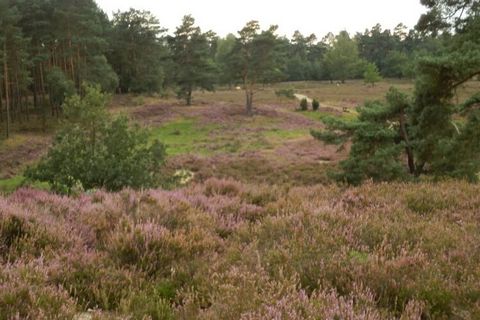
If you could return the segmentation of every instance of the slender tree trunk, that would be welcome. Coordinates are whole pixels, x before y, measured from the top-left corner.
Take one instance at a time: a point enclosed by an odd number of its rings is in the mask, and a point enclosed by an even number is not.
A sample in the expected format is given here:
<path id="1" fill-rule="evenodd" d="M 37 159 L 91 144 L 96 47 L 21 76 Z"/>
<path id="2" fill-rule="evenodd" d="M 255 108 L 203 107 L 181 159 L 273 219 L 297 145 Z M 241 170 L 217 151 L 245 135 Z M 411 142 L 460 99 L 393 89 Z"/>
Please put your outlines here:
<path id="1" fill-rule="evenodd" d="M 45 133 L 46 130 L 46 104 L 45 89 L 45 85 L 43 71 L 43 63 L 40 63 L 40 83 L 42 99 L 42 128 Z"/>
<path id="2" fill-rule="evenodd" d="M 3 119 L 3 89 L 4 91 L 3 87 L 3 83 L 0 82 L 0 123 L 3 123 L 4 120 Z"/>
<path id="3" fill-rule="evenodd" d="M 6 108 L 6 137 L 8 140 L 10 133 L 10 111 L 9 90 L 9 84 L 8 71 L 7 56 L 7 52 L 6 41 L 5 40 L 3 49 L 4 53 L 4 78 L 5 88 Z"/>
<path id="4" fill-rule="evenodd" d="M 400 121 L 400 132 L 402 137 L 405 142 L 406 146 L 406 154 L 407 154 L 409 170 L 411 174 L 416 174 L 417 170 L 415 164 L 414 156 L 413 151 L 411 147 L 410 142 L 406 128 L 406 124 L 404 112 L 402 109 L 401 113 L 399 123 Z"/>
<path id="5" fill-rule="evenodd" d="M 192 91 L 190 88 L 187 92 L 186 101 L 187 106 L 191 106 L 192 98 Z"/>
<path id="6" fill-rule="evenodd" d="M 253 92 L 251 88 L 250 89 L 246 89 L 246 107 L 247 115 L 249 116 L 253 116 Z"/>

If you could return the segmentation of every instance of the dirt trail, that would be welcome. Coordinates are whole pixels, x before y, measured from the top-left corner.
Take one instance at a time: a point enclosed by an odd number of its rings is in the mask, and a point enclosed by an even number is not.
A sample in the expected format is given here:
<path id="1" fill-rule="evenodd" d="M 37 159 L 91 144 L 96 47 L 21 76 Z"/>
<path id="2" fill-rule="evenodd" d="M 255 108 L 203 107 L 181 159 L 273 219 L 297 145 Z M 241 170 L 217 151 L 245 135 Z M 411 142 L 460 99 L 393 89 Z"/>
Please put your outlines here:
<path id="1" fill-rule="evenodd" d="M 299 94 L 294 94 L 295 98 L 301 101 L 301 100 L 306 99 L 307 99 L 307 101 L 310 105 L 313 101 L 314 100 L 310 98 L 305 95 Z"/>

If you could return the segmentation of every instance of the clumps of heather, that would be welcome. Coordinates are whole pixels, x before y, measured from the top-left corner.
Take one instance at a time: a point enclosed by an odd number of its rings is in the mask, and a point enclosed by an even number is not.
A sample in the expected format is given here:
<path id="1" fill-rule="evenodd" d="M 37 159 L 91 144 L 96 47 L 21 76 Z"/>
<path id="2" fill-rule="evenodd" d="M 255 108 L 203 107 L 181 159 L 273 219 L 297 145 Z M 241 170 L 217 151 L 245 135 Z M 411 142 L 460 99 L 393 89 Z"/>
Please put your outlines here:
<path id="1" fill-rule="evenodd" d="M 130 318 L 135 319 L 415 319 L 459 318 L 472 319 L 480 317 L 480 251 L 479 186 L 461 182 L 444 182 L 437 184 L 367 184 L 357 187 L 321 186 L 288 188 L 265 185 L 247 185 L 231 180 L 210 179 L 203 183 L 172 191 L 154 190 L 137 191 L 127 190 L 116 193 L 97 192 L 72 198 L 24 188 L 0 200 L 0 319 L 65 319 L 88 312 L 96 319 Z"/>

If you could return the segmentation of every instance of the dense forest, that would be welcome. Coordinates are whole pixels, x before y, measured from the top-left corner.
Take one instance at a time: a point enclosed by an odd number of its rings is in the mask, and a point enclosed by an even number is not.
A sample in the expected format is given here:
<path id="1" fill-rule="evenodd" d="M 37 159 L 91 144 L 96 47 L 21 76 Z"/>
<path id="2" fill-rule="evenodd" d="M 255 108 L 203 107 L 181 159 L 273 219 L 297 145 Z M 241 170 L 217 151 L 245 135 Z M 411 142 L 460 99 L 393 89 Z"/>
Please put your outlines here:
<path id="1" fill-rule="evenodd" d="M 58 117 L 62 112 L 61 106 L 65 97 L 82 90 L 82 83 L 99 84 L 104 92 L 133 93 L 160 93 L 172 88 L 190 105 L 194 89 L 214 90 L 215 86 L 243 84 L 247 91 L 258 83 L 269 83 L 277 81 L 320 80 L 342 81 L 363 77 L 366 70 L 385 77 L 413 77 L 415 72 L 414 64 L 415 58 L 439 50 L 441 42 L 437 34 L 418 30 L 409 30 L 401 23 L 393 30 L 384 30 L 378 24 L 363 33 L 351 35 L 344 31 L 336 35 L 330 33 L 321 39 L 313 34 L 306 36 L 297 31 L 291 38 L 277 35 L 275 26 L 261 31 L 258 22 L 251 21 L 238 33 L 220 37 L 211 31 L 202 31 L 191 16 L 186 16 L 176 30 L 166 30 L 151 12 L 131 9 L 125 12 L 116 12 L 111 20 L 93 0 L 1 0 L 0 5 L 0 120 L 3 136 L 8 137 L 12 122 L 39 121 L 45 130 L 48 117 Z M 253 56 L 250 62 L 245 58 Z"/>

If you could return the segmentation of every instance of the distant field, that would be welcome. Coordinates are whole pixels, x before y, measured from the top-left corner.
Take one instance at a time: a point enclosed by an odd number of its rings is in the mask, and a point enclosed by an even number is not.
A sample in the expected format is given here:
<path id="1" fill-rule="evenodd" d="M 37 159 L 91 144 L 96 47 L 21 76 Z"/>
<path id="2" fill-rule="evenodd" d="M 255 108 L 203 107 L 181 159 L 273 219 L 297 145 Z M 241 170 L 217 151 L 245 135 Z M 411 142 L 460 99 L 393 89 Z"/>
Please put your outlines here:
<path id="1" fill-rule="evenodd" d="M 309 185 L 326 181 L 326 171 L 347 155 L 345 151 L 338 153 L 335 147 L 324 145 L 310 137 L 309 130 L 322 128 L 321 120 L 328 115 L 354 120 L 356 116 L 355 108 L 368 100 L 382 99 L 389 88 L 394 86 L 407 93 L 412 93 L 414 85 L 410 80 L 385 80 L 372 87 L 368 87 L 359 79 L 339 85 L 328 82 L 287 82 L 259 88 L 254 97 L 256 116 L 252 118 L 246 116 L 244 110 L 244 91 L 220 87 L 214 92 L 194 92 L 193 106 L 187 107 L 172 94 L 168 97 L 122 95 L 112 97 L 111 112 L 126 114 L 152 130 L 152 139 L 158 139 L 166 144 L 169 157 L 168 166 L 171 170 L 186 169 L 196 172 L 196 179 L 203 180 L 212 177 L 230 177 L 247 182 L 287 183 L 297 185 Z M 16 124 L 12 139 L 0 142 L 0 191 L 12 191 L 19 185 L 20 176 L 27 165 L 35 162 L 45 153 L 50 143 L 54 128 L 59 126 L 59 121 L 50 121 L 47 132 L 42 131 L 40 122 L 34 122 L 32 129 Z M 297 112 L 299 104 L 297 100 L 277 96 L 275 92 L 282 89 L 291 89 L 296 93 L 320 100 L 320 111 Z M 466 83 L 457 95 L 460 100 L 480 89 L 480 81 Z"/>

